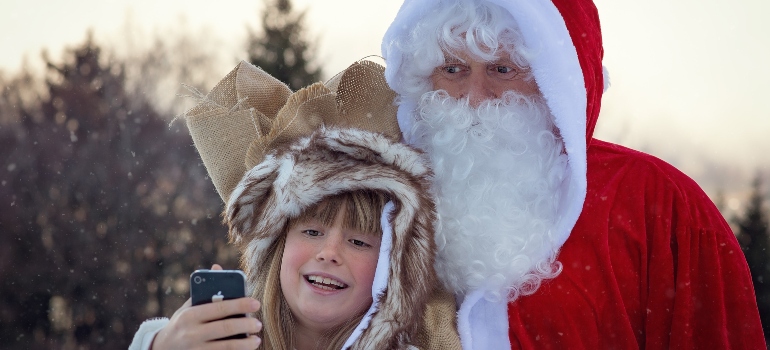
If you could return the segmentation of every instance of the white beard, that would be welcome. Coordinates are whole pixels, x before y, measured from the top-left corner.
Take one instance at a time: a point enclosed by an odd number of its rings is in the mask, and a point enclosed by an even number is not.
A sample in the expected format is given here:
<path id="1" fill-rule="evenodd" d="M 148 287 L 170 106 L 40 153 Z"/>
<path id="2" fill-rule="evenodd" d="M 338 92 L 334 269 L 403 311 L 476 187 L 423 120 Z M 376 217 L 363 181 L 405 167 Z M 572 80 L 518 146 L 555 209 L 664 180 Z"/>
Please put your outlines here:
<path id="1" fill-rule="evenodd" d="M 553 238 L 558 206 L 561 195 L 559 189 L 565 176 L 567 161 L 561 138 L 555 134 L 550 112 L 543 100 L 509 92 L 499 100 L 488 101 L 476 108 L 469 107 L 467 99 L 457 100 L 440 91 L 424 93 L 419 103 L 415 124 L 404 136 L 429 154 L 435 171 L 435 188 L 439 218 L 436 236 L 438 251 L 436 269 L 444 285 L 460 297 L 482 287 L 486 292 L 485 297 L 492 301 L 506 299 L 510 301 L 536 291 L 542 280 L 555 277 L 561 270 L 561 265 L 555 260 L 559 247 Z"/>

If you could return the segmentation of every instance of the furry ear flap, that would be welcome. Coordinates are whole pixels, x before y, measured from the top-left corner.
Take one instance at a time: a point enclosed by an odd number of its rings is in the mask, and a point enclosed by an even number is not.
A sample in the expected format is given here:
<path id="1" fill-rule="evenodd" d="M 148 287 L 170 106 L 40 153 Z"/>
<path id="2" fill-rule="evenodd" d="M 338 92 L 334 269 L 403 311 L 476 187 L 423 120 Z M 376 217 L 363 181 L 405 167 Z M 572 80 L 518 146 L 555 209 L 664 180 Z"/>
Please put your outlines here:
<path id="1" fill-rule="evenodd" d="M 277 169 L 279 165 L 273 156 L 268 156 L 260 165 L 250 169 L 233 191 L 224 213 L 226 221 L 229 227 L 229 237 L 231 241 L 237 244 L 255 239 L 256 232 L 264 231 L 259 228 L 278 226 L 278 215 L 264 215 L 273 210 L 267 210 L 267 207 L 275 207 L 275 193 L 273 193 L 273 184 L 278 174 Z"/>

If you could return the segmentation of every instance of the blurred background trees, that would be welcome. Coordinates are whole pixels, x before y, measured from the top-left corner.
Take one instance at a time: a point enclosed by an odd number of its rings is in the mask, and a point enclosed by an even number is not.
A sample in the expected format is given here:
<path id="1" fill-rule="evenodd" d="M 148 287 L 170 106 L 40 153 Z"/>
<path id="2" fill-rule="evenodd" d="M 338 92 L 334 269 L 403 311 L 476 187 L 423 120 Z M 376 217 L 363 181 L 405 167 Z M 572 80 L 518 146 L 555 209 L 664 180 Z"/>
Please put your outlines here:
<path id="1" fill-rule="evenodd" d="M 261 31 L 250 30 L 248 42 L 248 61 L 286 84 L 294 91 L 319 81 L 322 73 L 321 67 L 313 64 L 316 47 L 310 45 L 304 29 L 304 12 L 297 13 L 292 10 L 292 3 L 288 0 L 266 0 L 266 7 L 261 19 Z"/>
<path id="2" fill-rule="evenodd" d="M 223 75 L 214 70 L 213 44 L 203 45 L 207 38 L 201 33 L 189 31 L 185 34 L 165 33 L 141 45 L 131 42 L 122 54 L 114 46 L 95 42 L 90 35 L 59 58 L 44 57 L 46 69 L 42 74 L 27 67 L 11 75 L 0 71 L 0 289 L 0 348 L 9 349 L 125 349 L 141 322 L 151 317 L 170 316 L 188 297 L 188 278 L 191 271 L 217 263 L 236 269 L 238 255 L 228 244 L 220 213 L 223 206 L 195 150 L 183 121 L 169 123 L 184 110 L 184 100 L 178 98 L 181 82 L 207 92 Z M 248 60 L 296 89 L 320 80 L 323 68 L 315 62 L 315 50 L 303 30 L 303 14 L 294 12 L 289 0 L 266 0 L 260 30 L 250 30 L 244 48 Z M 770 329 L 770 284 L 767 191 L 758 173 L 743 213 L 731 220 L 751 270 L 765 330 Z M 238 57 L 218 72 L 228 72 L 243 57 Z"/>
<path id="3" fill-rule="evenodd" d="M 81 45 L 67 51 L 60 63 L 46 58 L 47 67 L 42 91 L 22 87 L 30 80 L 28 72 L 10 82 L 1 99 L 12 112 L 2 119 L 0 158 L 8 171 L 1 184 L 2 197 L 10 200 L 0 215 L 3 267 L 0 271 L 2 302 L 0 309 L 0 337 L 4 345 L 19 348 L 69 348 L 86 345 L 96 348 L 125 348 L 139 322 L 149 317 L 167 314 L 185 301 L 187 277 L 191 271 L 216 261 L 235 267 L 237 258 L 227 246 L 225 230 L 218 216 L 221 206 L 182 124 L 177 122 L 171 127 L 142 94 L 126 91 L 125 63 L 105 59 L 102 49 L 88 37 Z"/>
<path id="4" fill-rule="evenodd" d="M 770 245 L 768 225 L 770 214 L 765 206 L 766 192 L 764 192 L 761 174 L 757 174 L 752 184 L 752 190 L 743 215 L 733 219 L 738 228 L 737 236 L 747 261 L 751 274 L 766 340 L 770 340 Z"/>
<path id="5" fill-rule="evenodd" d="M 44 54 L 45 71 L 39 75 L 26 68 L 11 76 L 0 72 L 0 193 L 0 325 L 0 347 L 7 349 L 126 349 L 141 322 L 151 317 L 170 316 L 188 297 L 188 278 L 192 270 L 210 267 L 215 261 L 227 268 L 238 268 L 238 253 L 227 244 L 227 231 L 219 215 L 224 206 L 209 179 L 182 120 L 170 123 L 180 112 L 184 101 L 175 95 L 183 82 L 205 92 L 222 77 L 212 73 L 213 58 L 193 35 L 156 37 L 145 49 L 129 48 L 121 57 L 110 45 L 98 44 L 89 33 L 82 43 L 67 50 L 59 60 Z M 313 67 L 309 45 L 302 33 L 303 14 L 294 14 L 288 0 L 267 3 L 262 33 L 251 33 L 245 45 L 253 61 L 295 88 L 320 80 L 321 67 Z"/>

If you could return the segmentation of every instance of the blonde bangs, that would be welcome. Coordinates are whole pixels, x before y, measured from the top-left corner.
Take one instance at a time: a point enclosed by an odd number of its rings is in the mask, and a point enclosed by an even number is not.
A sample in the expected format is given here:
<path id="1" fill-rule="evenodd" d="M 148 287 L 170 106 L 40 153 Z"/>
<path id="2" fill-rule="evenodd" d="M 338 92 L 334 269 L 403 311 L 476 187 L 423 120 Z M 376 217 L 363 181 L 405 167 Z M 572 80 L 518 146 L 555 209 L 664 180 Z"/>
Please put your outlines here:
<path id="1" fill-rule="evenodd" d="M 343 222 L 343 228 L 356 230 L 364 233 L 382 235 L 382 230 L 380 225 L 380 221 L 383 209 L 388 199 L 386 195 L 373 191 L 360 190 L 358 191 L 347 192 L 324 198 L 323 200 L 307 210 L 300 216 L 289 223 L 289 228 L 296 222 L 313 219 L 317 220 L 327 226 L 332 225 L 340 210 L 343 210 L 344 215 Z"/>

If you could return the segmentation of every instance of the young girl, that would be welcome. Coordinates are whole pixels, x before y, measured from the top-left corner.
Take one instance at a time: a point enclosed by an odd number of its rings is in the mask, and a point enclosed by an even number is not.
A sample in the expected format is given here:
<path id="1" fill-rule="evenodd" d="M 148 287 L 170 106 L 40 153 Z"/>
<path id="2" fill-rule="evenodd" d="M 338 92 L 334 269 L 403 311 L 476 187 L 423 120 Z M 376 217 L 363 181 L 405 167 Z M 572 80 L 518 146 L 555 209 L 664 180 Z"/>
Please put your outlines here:
<path id="1" fill-rule="evenodd" d="M 185 304 L 169 321 L 162 320 L 152 327 L 144 323 L 134 340 L 157 349 L 174 347 L 225 346 L 224 341 L 211 341 L 240 332 L 253 334 L 247 339 L 227 340 L 233 347 L 273 349 L 384 349 L 440 346 L 425 343 L 423 320 L 424 310 L 436 283 L 433 268 L 435 245 L 433 239 L 435 211 L 428 185 L 431 175 L 422 154 L 398 142 L 400 136 L 392 103 L 394 95 L 385 84 L 382 67 L 370 62 L 356 63 L 325 84 L 318 83 L 292 94 L 287 87 L 258 69 L 242 61 L 188 116 L 188 126 L 214 184 L 227 205 L 225 215 L 231 241 L 242 253 L 241 267 L 246 273 L 252 297 L 193 307 Z M 256 312 L 256 318 L 218 320 L 225 315 Z M 444 331 L 453 334 L 453 306 L 449 318 Z M 240 170 L 245 159 L 247 172 Z M 252 335 L 261 329 L 261 338 Z M 254 133 L 243 137 L 244 130 Z"/>

